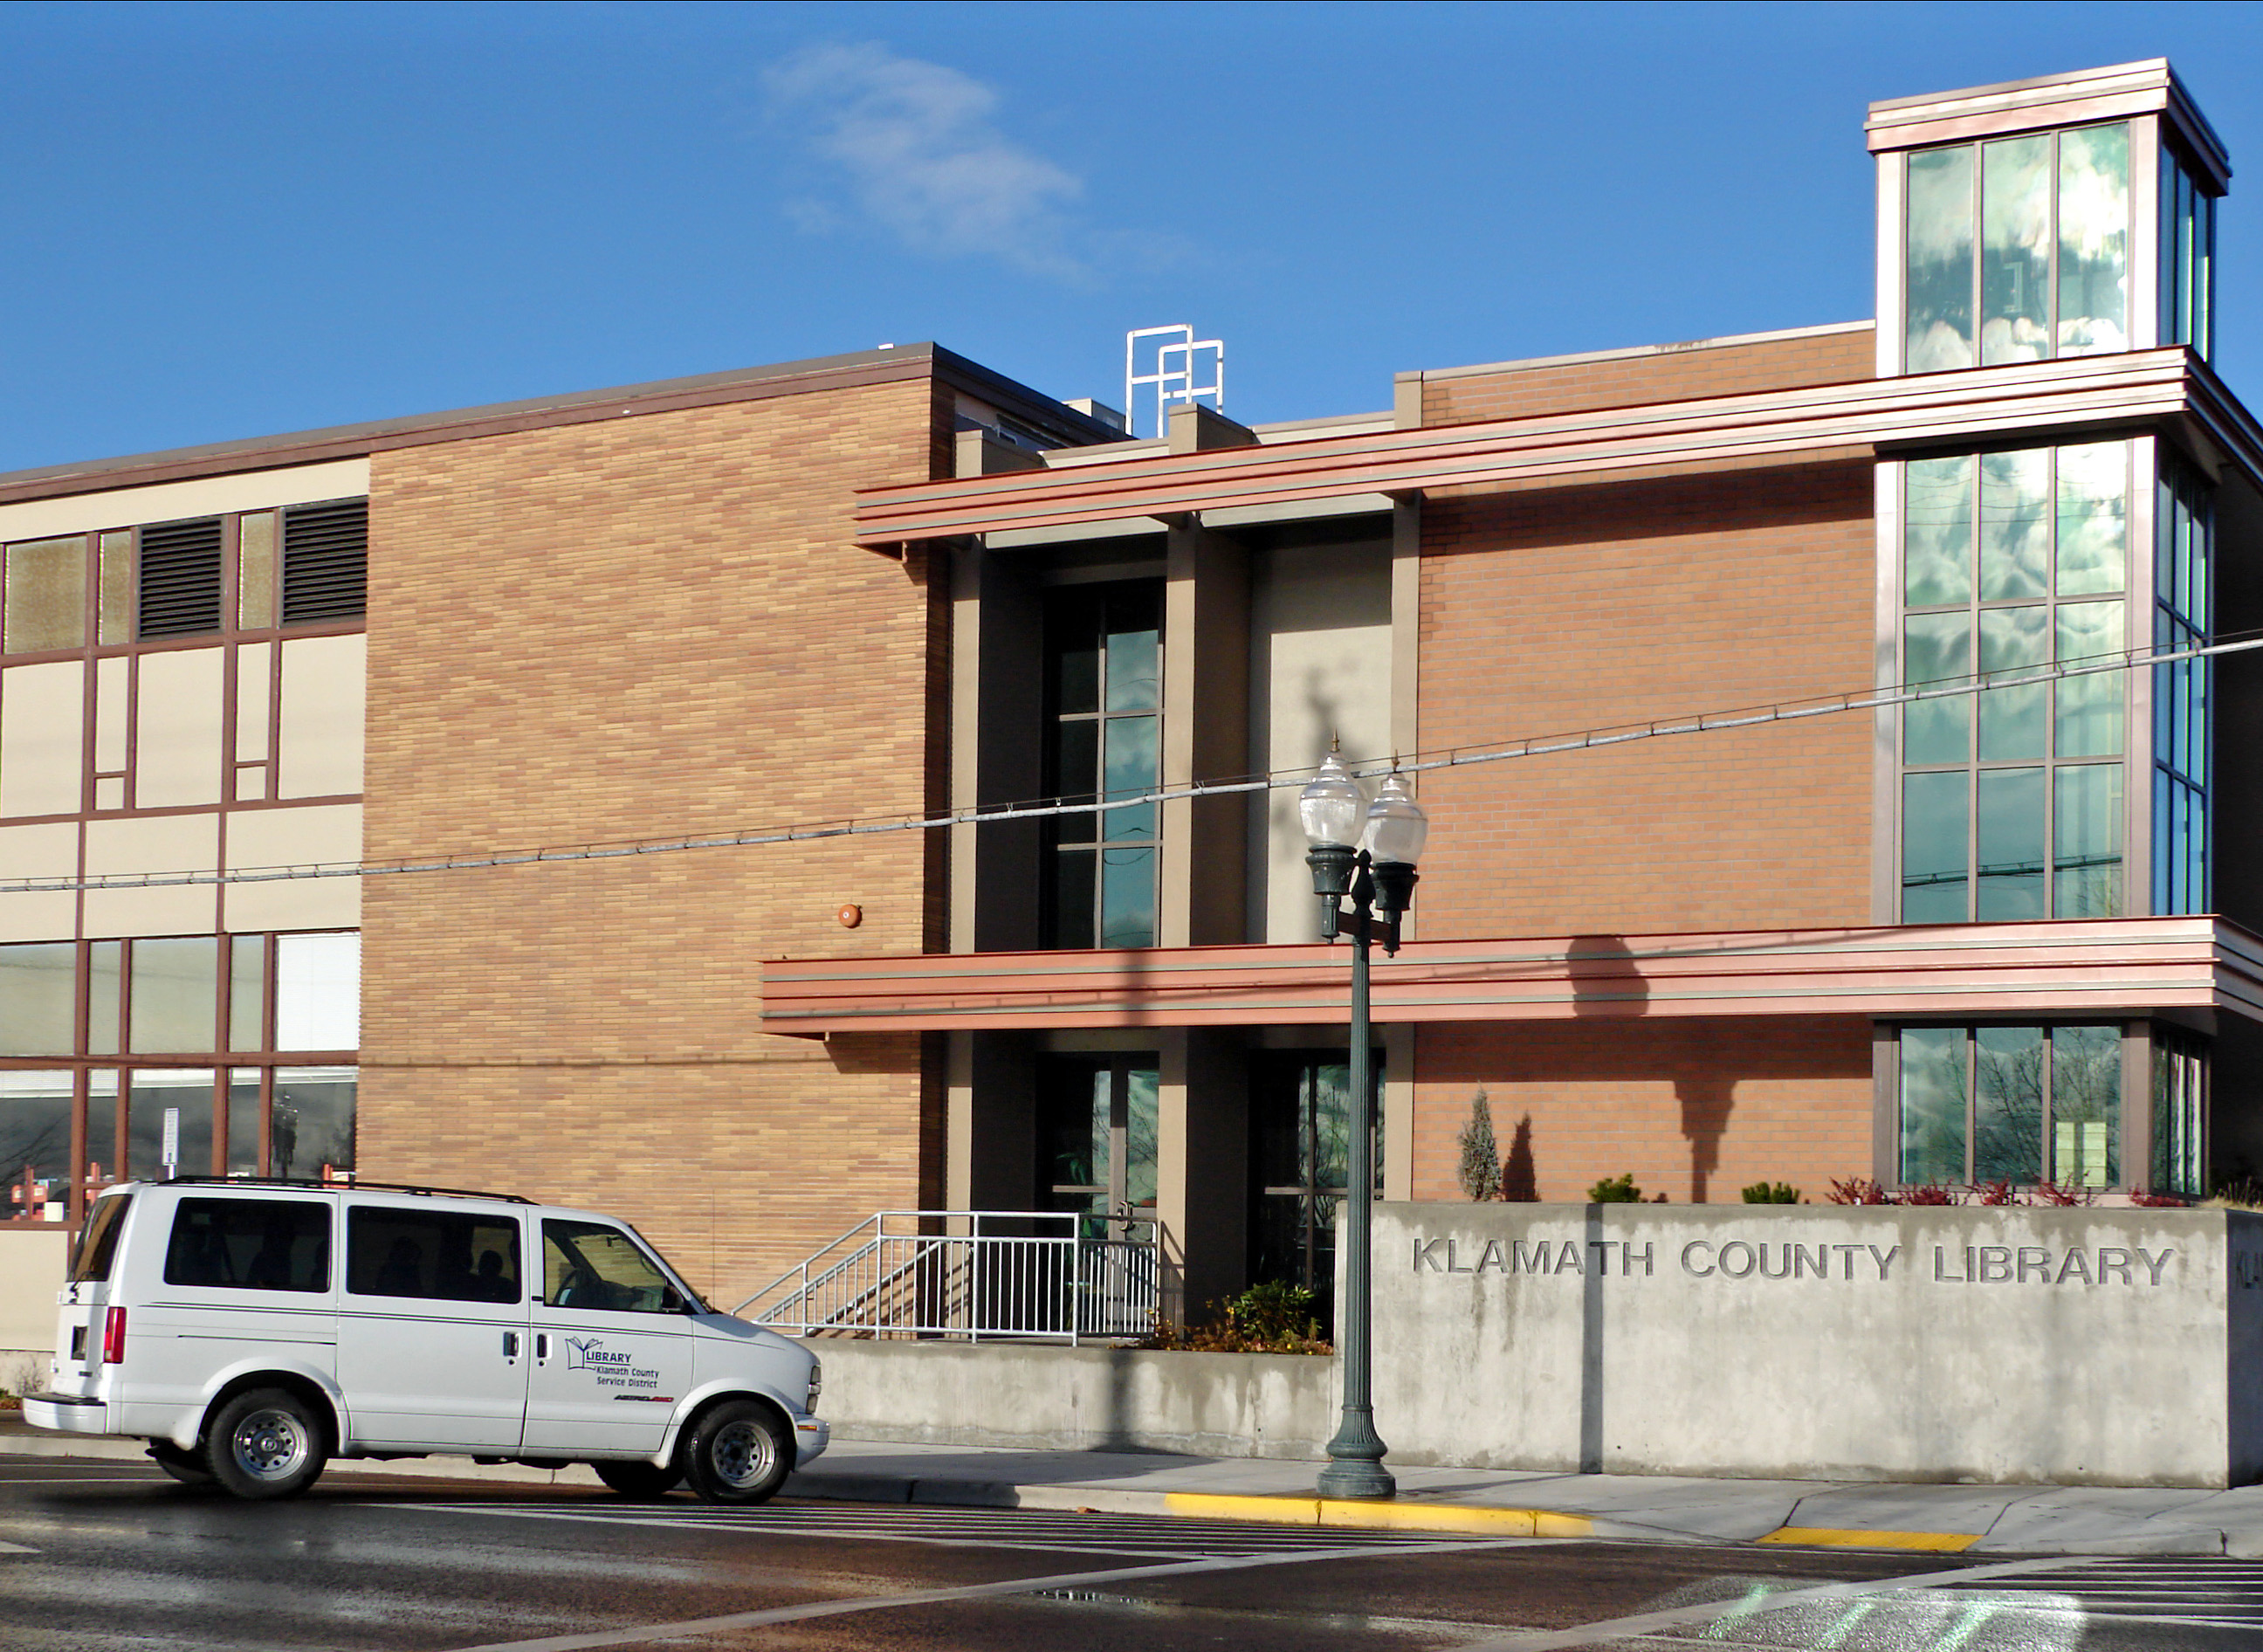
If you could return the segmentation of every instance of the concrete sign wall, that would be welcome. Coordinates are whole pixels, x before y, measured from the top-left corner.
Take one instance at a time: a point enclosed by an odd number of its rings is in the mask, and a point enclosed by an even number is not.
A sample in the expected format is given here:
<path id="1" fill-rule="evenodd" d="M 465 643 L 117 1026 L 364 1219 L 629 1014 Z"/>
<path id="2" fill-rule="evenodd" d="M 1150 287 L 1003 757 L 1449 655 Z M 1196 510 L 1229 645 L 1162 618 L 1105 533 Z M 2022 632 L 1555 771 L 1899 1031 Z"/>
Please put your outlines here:
<path id="1" fill-rule="evenodd" d="M 1378 1426 L 1397 1462 L 1638 1473 L 2227 1486 L 2263 1478 L 2263 1218 L 2232 1212 L 2027 1207 L 1777 1207 L 1393 1204 L 1377 1206 L 1375 1243 L 1375 1395 Z"/>

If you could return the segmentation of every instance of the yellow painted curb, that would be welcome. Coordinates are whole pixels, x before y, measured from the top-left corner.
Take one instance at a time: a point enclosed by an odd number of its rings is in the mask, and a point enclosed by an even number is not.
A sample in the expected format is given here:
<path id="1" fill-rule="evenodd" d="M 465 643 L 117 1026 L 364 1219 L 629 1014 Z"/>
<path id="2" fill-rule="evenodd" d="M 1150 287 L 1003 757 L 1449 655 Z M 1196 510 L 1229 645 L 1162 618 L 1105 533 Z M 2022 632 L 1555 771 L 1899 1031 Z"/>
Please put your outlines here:
<path id="1" fill-rule="evenodd" d="M 1166 1511 L 1175 1515 L 1336 1527 L 1449 1532 L 1492 1536 L 1585 1537 L 1593 1534 L 1591 1518 L 1547 1511 L 1405 1502 L 1385 1502 L 1223 1494 L 1167 1493 Z"/>
<path id="2" fill-rule="evenodd" d="M 1866 1531 L 1785 1526 L 1755 1540 L 1758 1543 L 1807 1546 L 1941 1552 L 1963 1552 L 1980 1541 L 1983 1534 L 1893 1531 Z"/>

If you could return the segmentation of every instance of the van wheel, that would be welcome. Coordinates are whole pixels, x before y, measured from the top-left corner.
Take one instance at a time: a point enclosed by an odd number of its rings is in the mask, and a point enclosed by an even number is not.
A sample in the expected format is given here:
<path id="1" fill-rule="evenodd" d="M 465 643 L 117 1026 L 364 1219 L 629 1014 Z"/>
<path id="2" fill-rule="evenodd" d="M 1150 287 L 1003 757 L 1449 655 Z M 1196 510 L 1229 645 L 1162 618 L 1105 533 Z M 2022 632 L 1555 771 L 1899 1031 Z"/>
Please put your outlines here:
<path id="1" fill-rule="evenodd" d="M 657 1467 L 646 1461 L 600 1460 L 589 1465 L 602 1482 L 616 1493 L 635 1500 L 654 1500 L 675 1488 L 684 1477 L 680 1467 Z"/>
<path id="2" fill-rule="evenodd" d="M 307 1489 L 322 1474 L 328 1460 L 321 1426 L 306 1402 L 286 1390 L 249 1390 L 228 1402 L 214 1417 L 206 1448 L 214 1476 L 225 1489 L 242 1499 L 265 1500 L 293 1496 Z"/>
<path id="3" fill-rule="evenodd" d="M 147 1453 L 167 1474 L 182 1484 L 197 1487 L 209 1487 L 214 1480 L 214 1474 L 202 1451 L 184 1451 L 169 1440 L 155 1440 L 149 1443 Z"/>
<path id="4" fill-rule="evenodd" d="M 681 1454 L 685 1475 L 695 1495 L 710 1503 L 756 1503 L 769 1500 L 783 1484 L 792 1467 L 792 1443 L 773 1413 L 758 1402 L 742 1401 L 721 1403 L 701 1418 Z"/>

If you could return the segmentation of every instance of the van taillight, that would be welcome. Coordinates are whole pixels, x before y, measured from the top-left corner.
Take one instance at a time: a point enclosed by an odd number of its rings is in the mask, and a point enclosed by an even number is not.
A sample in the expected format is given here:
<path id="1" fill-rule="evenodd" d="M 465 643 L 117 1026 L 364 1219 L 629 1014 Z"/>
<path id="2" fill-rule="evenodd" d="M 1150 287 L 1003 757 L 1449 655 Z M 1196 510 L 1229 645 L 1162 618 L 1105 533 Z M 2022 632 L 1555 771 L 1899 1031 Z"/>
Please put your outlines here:
<path id="1" fill-rule="evenodd" d="M 110 1307 L 105 1313 L 103 1339 L 103 1364 L 121 1364 L 125 1356 L 127 1324 L 127 1309 L 121 1307 Z"/>

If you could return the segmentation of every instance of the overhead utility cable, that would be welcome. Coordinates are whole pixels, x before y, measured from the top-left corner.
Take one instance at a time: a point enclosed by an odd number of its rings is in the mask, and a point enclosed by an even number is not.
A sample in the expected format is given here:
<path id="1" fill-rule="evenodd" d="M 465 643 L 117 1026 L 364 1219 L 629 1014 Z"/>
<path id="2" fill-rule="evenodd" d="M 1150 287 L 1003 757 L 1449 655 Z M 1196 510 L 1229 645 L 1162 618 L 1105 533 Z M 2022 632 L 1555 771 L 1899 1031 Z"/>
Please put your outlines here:
<path id="1" fill-rule="evenodd" d="M 47 893 L 418 874 L 766 845 L 1097 813 L 1175 801 L 1303 787 L 1314 771 L 1303 768 L 1107 795 L 1103 801 L 1066 802 L 1052 799 L 965 808 L 935 815 L 906 815 L 785 826 L 747 831 L 467 855 L 231 869 L 0 880 L 0 894 Z M 1972 695 L 1994 690 L 2263 649 L 2263 634 L 2209 645 L 2168 650 L 2131 649 L 1946 679 L 1500 743 L 1470 745 L 1355 766 L 1354 774 L 1415 773 L 1609 747 L 1652 738 L 1719 732 Z"/>

